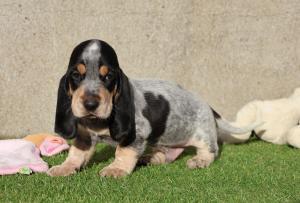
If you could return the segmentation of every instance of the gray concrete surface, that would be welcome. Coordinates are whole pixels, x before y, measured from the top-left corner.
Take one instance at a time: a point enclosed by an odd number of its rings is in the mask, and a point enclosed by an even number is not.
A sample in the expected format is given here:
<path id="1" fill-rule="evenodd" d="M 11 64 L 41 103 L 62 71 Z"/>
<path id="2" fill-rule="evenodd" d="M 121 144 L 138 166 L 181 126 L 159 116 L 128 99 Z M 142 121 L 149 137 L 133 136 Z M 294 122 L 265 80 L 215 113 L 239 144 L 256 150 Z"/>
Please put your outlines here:
<path id="1" fill-rule="evenodd" d="M 0 0 L 0 11 L 0 137 L 20 137 L 29 133 L 52 132 L 53 128 L 58 80 L 65 71 L 73 47 L 81 41 L 91 38 L 100 38 L 110 43 L 118 53 L 120 63 L 127 75 L 133 78 L 158 78 L 175 81 L 204 98 L 218 111 L 228 119 L 232 119 L 239 108 L 248 101 L 255 99 L 271 99 L 289 95 L 295 87 L 300 86 L 300 69 L 299 65 L 300 43 L 300 0 L 185 0 L 158 0 L 152 1 L 130 0 L 92 0 L 88 1 L 76 0 L 53 1 L 47 0 Z"/>

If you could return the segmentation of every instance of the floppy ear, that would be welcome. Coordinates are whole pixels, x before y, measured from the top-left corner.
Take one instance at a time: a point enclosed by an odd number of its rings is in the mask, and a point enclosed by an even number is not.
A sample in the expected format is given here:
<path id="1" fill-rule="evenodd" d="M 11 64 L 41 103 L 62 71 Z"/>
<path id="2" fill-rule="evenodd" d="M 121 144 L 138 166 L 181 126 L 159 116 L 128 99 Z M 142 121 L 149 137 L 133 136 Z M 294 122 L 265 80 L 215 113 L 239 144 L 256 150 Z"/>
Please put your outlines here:
<path id="1" fill-rule="evenodd" d="M 114 100 L 112 114 L 110 119 L 109 128 L 111 136 L 114 140 L 119 142 L 122 147 L 128 145 L 134 141 L 136 136 L 135 133 L 135 111 L 133 93 L 131 86 L 127 77 L 122 71 L 123 70 L 119 69 L 117 83 L 117 91 L 116 95 L 119 95 Z"/>
<path id="2" fill-rule="evenodd" d="M 61 78 L 59 85 L 56 110 L 55 125 L 55 132 L 62 136 L 63 137 L 69 139 L 74 138 L 76 135 L 77 125 L 76 120 L 72 112 L 71 107 L 71 99 L 69 95 L 68 96 L 68 91 L 69 85 L 67 81 L 67 74 Z"/>

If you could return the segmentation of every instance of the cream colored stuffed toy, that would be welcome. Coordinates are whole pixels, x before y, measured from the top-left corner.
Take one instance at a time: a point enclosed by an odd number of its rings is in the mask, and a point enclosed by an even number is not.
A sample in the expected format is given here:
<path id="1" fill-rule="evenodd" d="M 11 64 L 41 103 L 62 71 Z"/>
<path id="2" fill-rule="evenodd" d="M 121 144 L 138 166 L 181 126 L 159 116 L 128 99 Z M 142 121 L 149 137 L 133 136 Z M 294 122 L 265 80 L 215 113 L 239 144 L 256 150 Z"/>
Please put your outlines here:
<path id="1" fill-rule="evenodd" d="M 296 148 L 300 148 L 300 127 L 299 123 L 300 117 L 300 88 L 297 88 L 294 92 L 290 97 L 275 100 L 265 101 L 253 101 L 244 106 L 237 114 L 236 121 L 232 124 L 236 126 L 244 126 L 252 123 L 259 118 L 264 123 L 255 129 L 256 135 L 262 140 L 276 144 L 288 144 Z M 246 141 L 250 138 L 251 133 L 245 133 L 247 134 L 239 135 L 231 134 L 224 137 L 223 141 L 229 143 L 242 143 Z"/>

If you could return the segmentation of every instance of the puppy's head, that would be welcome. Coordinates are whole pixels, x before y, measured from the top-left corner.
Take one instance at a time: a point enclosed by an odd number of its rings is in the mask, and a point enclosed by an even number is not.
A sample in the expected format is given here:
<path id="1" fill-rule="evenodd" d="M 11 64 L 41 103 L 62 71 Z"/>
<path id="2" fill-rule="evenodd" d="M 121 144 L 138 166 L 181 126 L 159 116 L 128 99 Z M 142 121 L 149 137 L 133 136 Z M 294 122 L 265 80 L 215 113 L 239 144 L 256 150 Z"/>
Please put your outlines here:
<path id="1" fill-rule="evenodd" d="M 67 82 L 66 87 L 69 95 L 72 99 L 71 106 L 74 116 L 78 118 L 88 118 L 92 119 L 95 118 L 106 119 L 110 116 L 112 109 L 113 99 L 117 92 L 117 86 L 119 67 L 117 56 L 113 48 L 103 41 L 95 40 L 90 40 L 80 44 L 74 49 L 70 61 L 66 81 Z"/>
<path id="2" fill-rule="evenodd" d="M 76 133 L 76 121 L 83 119 L 108 119 L 112 113 L 114 99 L 118 94 L 121 81 L 123 74 L 119 67 L 117 56 L 112 47 L 105 42 L 100 40 L 88 40 L 75 47 L 71 55 L 69 65 L 66 73 L 61 80 L 59 89 L 57 107 L 55 127 L 55 131 L 67 138 L 74 137 Z M 73 121 L 74 127 L 70 126 Z"/>

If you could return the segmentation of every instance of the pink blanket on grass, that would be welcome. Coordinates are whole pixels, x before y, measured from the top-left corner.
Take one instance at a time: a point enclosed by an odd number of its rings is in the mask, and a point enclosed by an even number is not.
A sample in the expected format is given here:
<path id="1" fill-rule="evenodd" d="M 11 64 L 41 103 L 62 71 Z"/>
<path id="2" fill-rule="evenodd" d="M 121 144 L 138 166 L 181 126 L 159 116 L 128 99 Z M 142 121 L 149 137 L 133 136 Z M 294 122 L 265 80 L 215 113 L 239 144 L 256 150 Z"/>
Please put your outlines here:
<path id="1" fill-rule="evenodd" d="M 45 139 L 42 143 L 39 148 L 43 156 L 52 156 L 57 154 L 65 150 L 69 149 L 69 144 L 68 146 L 67 141 L 60 137 L 56 137 L 52 136 L 54 137 L 49 137 L 45 138 Z"/>
<path id="2" fill-rule="evenodd" d="M 48 169 L 48 164 L 42 160 L 40 156 L 40 152 L 38 148 L 36 148 L 34 144 L 28 141 L 21 139 L 11 139 L 9 140 L 0 140 L 0 175 L 14 174 L 19 172 L 23 167 L 29 168 L 35 172 L 46 172 Z"/>

